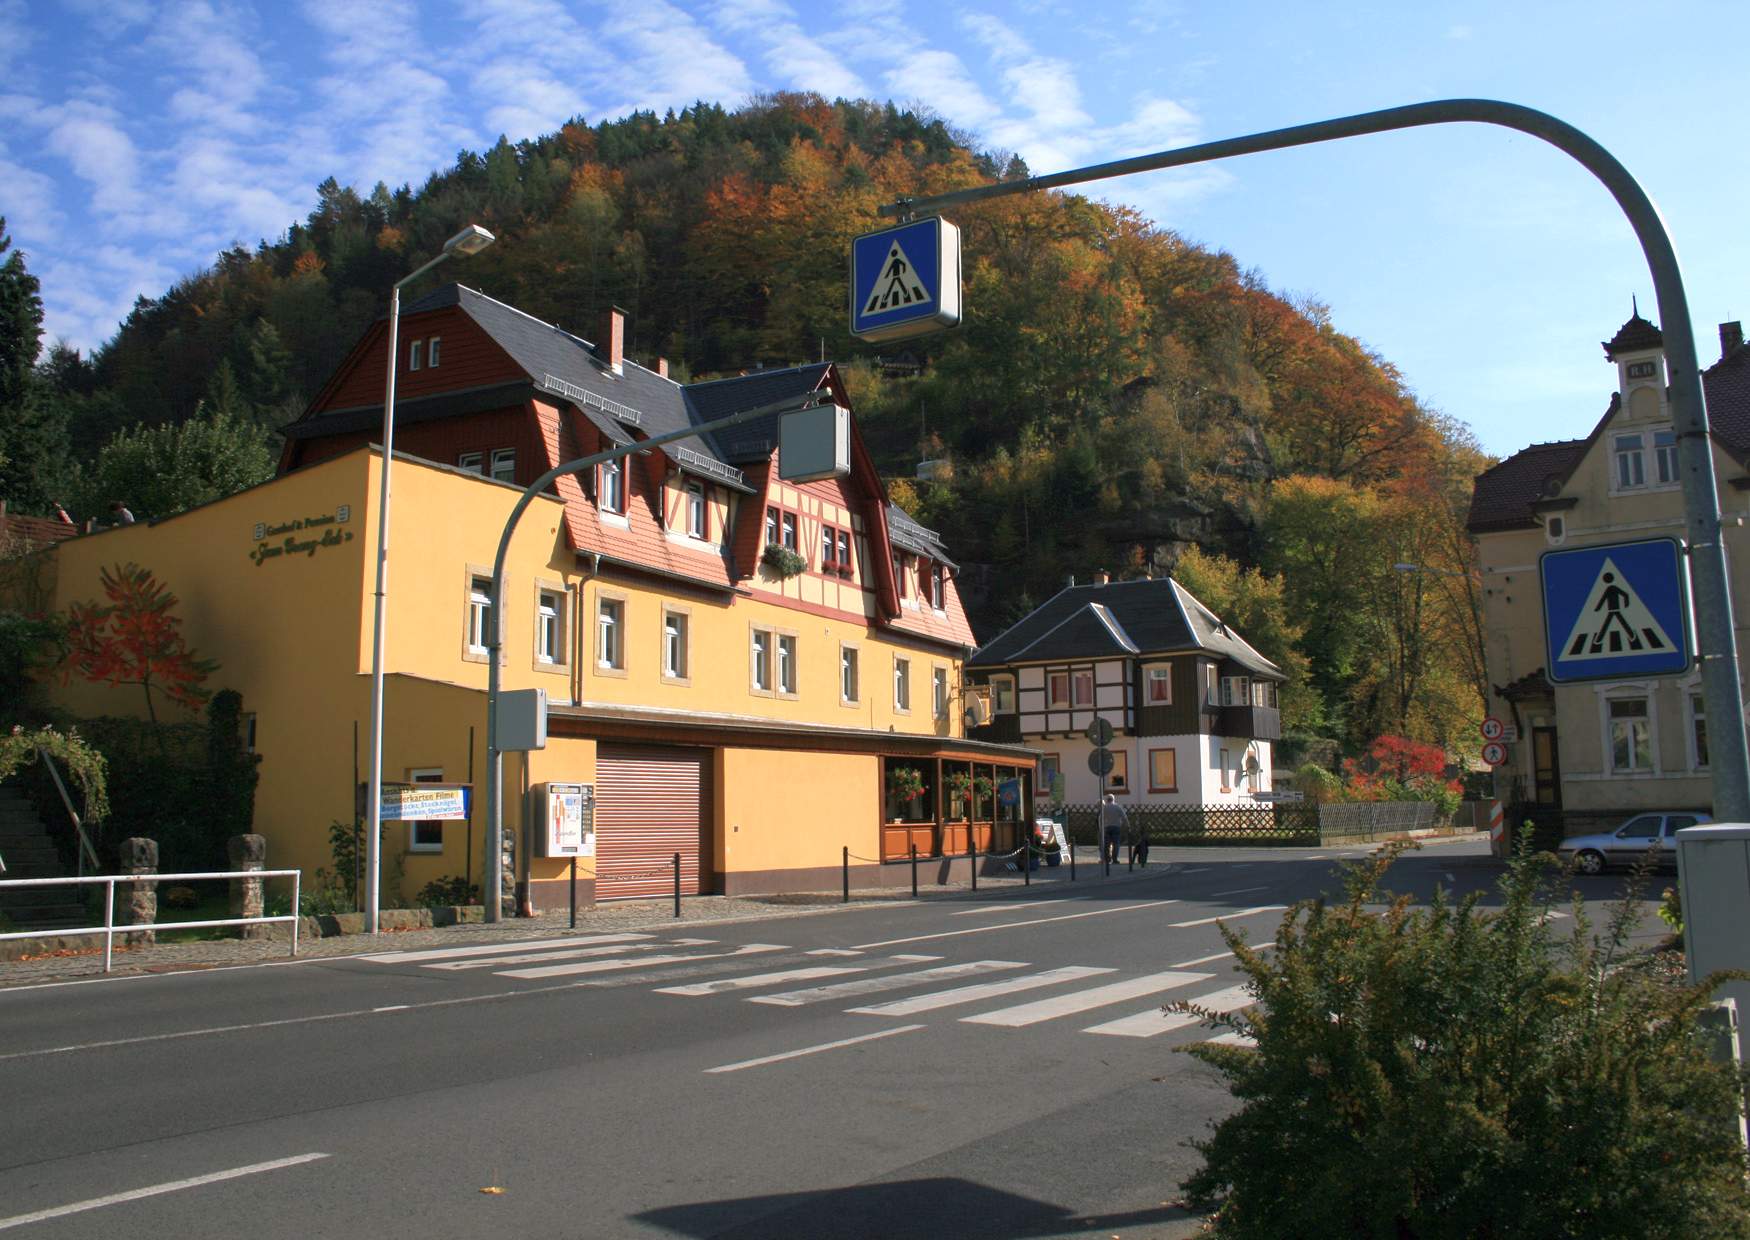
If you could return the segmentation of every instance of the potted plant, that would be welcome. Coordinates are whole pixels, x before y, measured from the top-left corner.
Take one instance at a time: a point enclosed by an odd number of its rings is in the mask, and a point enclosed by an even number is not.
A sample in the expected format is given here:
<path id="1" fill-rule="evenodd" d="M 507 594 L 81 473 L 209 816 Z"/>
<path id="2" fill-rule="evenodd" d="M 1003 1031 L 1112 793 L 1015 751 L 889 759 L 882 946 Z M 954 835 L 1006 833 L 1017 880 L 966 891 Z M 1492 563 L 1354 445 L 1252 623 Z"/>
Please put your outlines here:
<path id="1" fill-rule="evenodd" d="M 776 543 L 769 543 L 764 548 L 761 558 L 762 564 L 778 576 L 784 578 L 794 577 L 805 571 L 807 564 L 805 559 L 796 551 Z"/>
<path id="2" fill-rule="evenodd" d="M 897 766 L 890 769 L 887 780 L 889 793 L 897 802 L 904 803 L 914 802 L 921 797 L 924 791 L 924 778 L 921 770 L 911 766 Z"/>
<path id="3" fill-rule="evenodd" d="M 955 806 L 957 812 L 969 811 L 968 799 L 975 786 L 975 781 L 968 771 L 953 771 L 947 775 L 947 787 Z"/>

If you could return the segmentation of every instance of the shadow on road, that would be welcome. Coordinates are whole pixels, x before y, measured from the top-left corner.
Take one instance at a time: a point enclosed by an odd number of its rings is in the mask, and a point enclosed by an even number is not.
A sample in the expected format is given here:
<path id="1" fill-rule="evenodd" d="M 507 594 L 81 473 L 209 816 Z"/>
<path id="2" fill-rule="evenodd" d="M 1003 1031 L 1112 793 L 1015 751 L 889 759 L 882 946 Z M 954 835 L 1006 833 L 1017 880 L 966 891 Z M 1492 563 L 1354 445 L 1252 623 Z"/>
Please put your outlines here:
<path id="1" fill-rule="evenodd" d="M 1088 1235 L 1191 1235 L 1198 1222 L 1197 1217 L 1175 1206 L 1093 1215 L 1081 1215 L 1063 1206 L 962 1179 L 943 1177 L 879 1183 L 810 1192 L 775 1194 L 661 1207 L 632 1216 L 681 1236 L 727 1240 L 933 1240 L 951 1236 L 959 1240 L 1031 1240 Z"/>

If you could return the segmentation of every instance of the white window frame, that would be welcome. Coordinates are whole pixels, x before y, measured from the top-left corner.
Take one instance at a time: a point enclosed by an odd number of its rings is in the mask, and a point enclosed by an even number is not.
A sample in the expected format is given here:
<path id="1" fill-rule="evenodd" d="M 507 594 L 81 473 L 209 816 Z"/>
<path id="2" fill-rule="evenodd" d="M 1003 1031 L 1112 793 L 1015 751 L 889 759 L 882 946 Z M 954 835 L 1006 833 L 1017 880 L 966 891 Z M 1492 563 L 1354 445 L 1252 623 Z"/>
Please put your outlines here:
<path id="1" fill-rule="evenodd" d="M 840 700 L 842 705 L 855 707 L 860 704 L 860 648 L 857 644 L 840 642 Z"/>
<path id="2" fill-rule="evenodd" d="M 1144 706 L 1171 706 L 1173 702 L 1172 669 L 1171 664 L 1158 664 L 1145 667 L 1144 682 Z M 1158 699 L 1154 696 L 1154 688 L 1156 684 L 1165 685 L 1165 696 Z"/>
<path id="3" fill-rule="evenodd" d="M 1654 463 L 1655 486 L 1671 487 L 1680 485 L 1677 439 L 1673 428 L 1656 428 L 1651 433 Z M 1662 438 L 1669 439 L 1669 443 L 1660 443 Z"/>
<path id="4" fill-rule="evenodd" d="M 781 698 L 794 699 L 799 695 L 799 639 L 796 633 L 777 630 L 775 634 L 774 650 L 776 662 L 775 666 L 774 685 L 777 696 Z"/>
<path id="5" fill-rule="evenodd" d="M 837 538 L 837 549 L 836 564 L 841 573 L 848 575 L 853 571 L 852 546 L 852 536 L 849 530 L 839 528 L 836 532 Z"/>
<path id="6" fill-rule="evenodd" d="M 487 472 L 484 453 L 479 451 L 461 452 L 457 457 L 457 468 L 485 476 Z"/>
<path id="7" fill-rule="evenodd" d="M 690 611 L 665 603 L 661 615 L 662 634 L 661 679 L 670 684 L 690 684 Z"/>
<path id="8" fill-rule="evenodd" d="M 910 659 L 895 654 L 893 664 L 893 692 L 894 708 L 897 713 L 910 714 Z"/>
<path id="9" fill-rule="evenodd" d="M 1641 432 L 1624 432 L 1619 431 L 1611 433 L 1611 491 L 1617 493 L 1645 489 L 1646 484 L 1645 440 Z M 1625 474 L 1633 474 L 1633 480 L 1626 479 Z"/>
<path id="10" fill-rule="evenodd" d="M 945 720 L 948 716 L 949 689 L 948 684 L 948 668 L 943 665 L 932 665 L 932 701 L 934 717 L 939 720 Z"/>
<path id="11" fill-rule="evenodd" d="M 1206 662 L 1204 666 L 1205 689 L 1207 704 L 1213 706 L 1219 704 L 1219 674 L 1215 662 Z"/>
<path id="12" fill-rule="evenodd" d="M 488 655 L 490 639 L 491 587 L 491 577 L 471 574 L 469 585 L 468 629 L 465 638 L 466 651 L 483 659 Z"/>
<path id="13" fill-rule="evenodd" d="M 688 536 L 707 541 L 709 529 L 709 515 L 705 485 L 696 481 L 688 481 L 685 486 L 686 519 Z"/>
<path id="14" fill-rule="evenodd" d="M 1046 695 L 1048 708 L 1069 708 L 1071 704 L 1071 677 L 1069 671 L 1049 671 L 1046 676 Z M 1056 691 L 1060 681 L 1063 689 L 1061 697 Z"/>
<path id="15" fill-rule="evenodd" d="M 544 665 L 564 664 L 565 595 L 563 591 L 542 587 L 537 593 L 536 661 Z"/>
<path id="16" fill-rule="evenodd" d="M 799 529 L 800 525 L 798 515 L 792 512 L 780 511 L 780 532 L 781 544 L 784 548 L 801 554 Z"/>
<path id="17" fill-rule="evenodd" d="M 837 529 L 831 525 L 823 524 L 821 528 L 822 542 L 822 554 L 820 565 L 822 571 L 829 571 L 837 566 Z"/>
<path id="18" fill-rule="evenodd" d="M 598 675 L 625 675 L 627 668 L 626 628 L 627 624 L 627 602 L 624 596 L 597 593 L 595 610 L 594 667 Z"/>
<path id="19" fill-rule="evenodd" d="M 1096 702 L 1098 683 L 1094 668 L 1072 669 L 1070 676 L 1070 687 L 1071 709 L 1093 708 Z M 1078 690 L 1084 683 L 1087 688 L 1087 695 L 1084 700 L 1078 694 Z"/>
<path id="20" fill-rule="evenodd" d="M 1149 792 L 1177 793 L 1178 789 L 1177 774 L 1177 747 L 1169 746 L 1148 748 L 1147 753 Z M 1172 755 L 1173 779 L 1170 785 L 1159 785 L 1156 780 L 1155 755 L 1162 753 Z"/>
<path id="21" fill-rule="evenodd" d="M 1221 676 L 1221 694 L 1220 705 L 1225 706 L 1244 706 L 1250 704 L 1250 677 L 1241 675 Z"/>
<path id="22" fill-rule="evenodd" d="M 440 353 L 441 337 L 433 336 L 428 339 L 426 349 L 426 369 L 433 369 L 438 368 L 440 361 Z"/>
<path id="23" fill-rule="evenodd" d="M 750 692 L 768 696 L 772 695 L 775 635 L 772 629 L 756 626 L 750 626 L 749 664 Z"/>
<path id="24" fill-rule="evenodd" d="M 946 595 L 946 569 L 942 564 L 936 563 L 931 566 L 930 583 L 930 594 L 932 610 L 940 612 L 945 611 Z"/>
<path id="25" fill-rule="evenodd" d="M 444 820 L 408 820 L 407 825 L 407 840 L 406 851 L 411 854 L 441 854 L 443 850 L 442 829 Z M 409 768 L 408 779 L 410 783 L 443 783 L 443 768 Z M 435 842 L 421 840 L 419 828 L 428 825 L 436 826 L 437 838 Z"/>
<path id="26" fill-rule="evenodd" d="M 423 341 L 416 339 L 409 341 L 408 370 L 415 373 L 421 369 L 422 361 L 422 351 Z"/>
<path id="27" fill-rule="evenodd" d="M 1600 693 L 1600 732 L 1606 773 L 1612 776 L 1636 777 L 1660 773 L 1656 695 L 1649 686 L 1618 686 Z M 1644 704 L 1645 747 L 1648 760 L 1647 765 L 1618 765 L 1616 751 L 1616 723 L 1628 723 L 1631 718 L 1619 719 L 1613 716 L 1613 703 L 1639 701 Z M 1631 745 L 1633 733 L 1630 729 Z"/>
<path id="28" fill-rule="evenodd" d="M 514 484 L 516 464 L 516 449 L 513 447 L 493 449 L 491 453 L 490 477 L 494 480 Z M 501 477 L 501 473 L 509 475 Z"/>
<path id="29" fill-rule="evenodd" d="M 1120 748 L 1110 750 L 1114 764 L 1111 770 L 1103 778 L 1102 784 L 1103 790 L 1115 793 L 1128 793 L 1130 790 L 1128 778 L 1128 751 Z"/>
<path id="30" fill-rule="evenodd" d="M 764 528 L 766 545 L 780 545 L 782 511 L 777 505 L 768 505 L 766 509 Z"/>
<path id="31" fill-rule="evenodd" d="M 1017 713 L 1016 678 L 1012 675 L 993 675 L 990 679 L 992 710 L 993 715 L 1008 715 Z"/>
<path id="32" fill-rule="evenodd" d="M 601 511 L 623 517 L 626 512 L 626 475 L 624 458 L 606 462 L 601 465 L 598 492 L 598 507 Z"/>

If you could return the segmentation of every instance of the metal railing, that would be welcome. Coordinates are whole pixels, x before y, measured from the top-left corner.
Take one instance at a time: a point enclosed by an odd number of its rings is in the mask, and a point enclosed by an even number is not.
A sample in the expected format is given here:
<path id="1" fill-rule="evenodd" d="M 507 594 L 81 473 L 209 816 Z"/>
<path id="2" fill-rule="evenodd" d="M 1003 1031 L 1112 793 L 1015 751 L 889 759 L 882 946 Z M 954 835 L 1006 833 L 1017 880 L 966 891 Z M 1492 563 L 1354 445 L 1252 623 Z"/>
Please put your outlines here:
<path id="1" fill-rule="evenodd" d="M 0 941 L 25 939 L 71 937 L 96 934 L 104 934 L 104 973 L 112 970 L 114 935 L 157 930 L 179 930 L 280 923 L 291 923 L 290 955 L 297 955 L 299 912 L 301 893 L 301 869 L 281 870 L 246 870 L 160 874 L 118 875 L 0 880 L 0 891 L 30 887 L 102 885 L 106 887 L 104 925 L 91 927 L 38 929 L 0 933 Z M 291 913 L 255 917 L 123 924 L 119 926 L 114 923 L 116 885 L 126 884 L 223 879 L 233 881 L 270 878 L 291 877 L 293 884 Z"/>
<path id="2" fill-rule="evenodd" d="M 101 867 L 97 856 L 84 829 L 82 820 L 74 806 L 52 756 L 40 745 L 37 750 L 39 758 L 50 774 L 56 789 L 74 827 L 77 843 L 75 852 L 76 874 L 83 878 L 85 864 L 88 859 L 93 871 Z"/>

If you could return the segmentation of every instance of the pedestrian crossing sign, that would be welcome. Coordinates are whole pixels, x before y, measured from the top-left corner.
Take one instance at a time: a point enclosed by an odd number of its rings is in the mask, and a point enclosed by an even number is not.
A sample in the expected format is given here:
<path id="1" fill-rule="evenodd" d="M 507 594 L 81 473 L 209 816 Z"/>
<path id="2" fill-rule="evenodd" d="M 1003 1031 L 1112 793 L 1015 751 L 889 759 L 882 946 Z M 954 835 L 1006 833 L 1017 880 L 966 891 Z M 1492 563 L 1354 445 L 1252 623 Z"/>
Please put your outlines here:
<path id="1" fill-rule="evenodd" d="M 851 246 L 850 325 L 852 334 L 869 342 L 884 342 L 920 335 L 956 325 L 961 315 L 959 229 L 939 217 L 931 217 L 856 238 Z"/>
<path id="2" fill-rule="evenodd" d="M 1690 667 L 1692 644 L 1689 624 L 1688 583 L 1683 550 L 1675 539 L 1665 538 L 1627 543 L 1547 551 L 1540 560 L 1550 680 L 1556 683 L 1682 673 Z"/>

